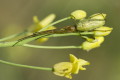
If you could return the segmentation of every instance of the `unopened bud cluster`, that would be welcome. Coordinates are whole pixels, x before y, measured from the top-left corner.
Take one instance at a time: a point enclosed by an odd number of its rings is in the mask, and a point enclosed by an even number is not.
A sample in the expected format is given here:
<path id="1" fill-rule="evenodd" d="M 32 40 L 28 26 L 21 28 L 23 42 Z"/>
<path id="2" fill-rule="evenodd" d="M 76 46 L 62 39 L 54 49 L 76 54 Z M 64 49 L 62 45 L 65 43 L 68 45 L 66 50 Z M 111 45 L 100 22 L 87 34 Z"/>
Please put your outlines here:
<path id="1" fill-rule="evenodd" d="M 79 20 L 77 24 L 77 30 L 84 32 L 90 32 L 94 33 L 91 35 L 87 35 L 87 34 L 83 36 L 81 36 L 87 40 L 81 44 L 83 45 L 81 45 L 83 50 L 87 50 L 88 51 L 94 48 L 99 47 L 104 40 L 104 36 L 106 36 L 110 34 L 112 30 L 112 28 L 105 26 L 104 27 L 105 23 L 106 14 L 102 13 L 98 13 L 94 14 L 87 18 L 85 18 L 86 16 L 86 12 L 82 10 L 77 10 L 73 12 L 72 11 L 71 16 L 74 18 L 72 19 Z"/>

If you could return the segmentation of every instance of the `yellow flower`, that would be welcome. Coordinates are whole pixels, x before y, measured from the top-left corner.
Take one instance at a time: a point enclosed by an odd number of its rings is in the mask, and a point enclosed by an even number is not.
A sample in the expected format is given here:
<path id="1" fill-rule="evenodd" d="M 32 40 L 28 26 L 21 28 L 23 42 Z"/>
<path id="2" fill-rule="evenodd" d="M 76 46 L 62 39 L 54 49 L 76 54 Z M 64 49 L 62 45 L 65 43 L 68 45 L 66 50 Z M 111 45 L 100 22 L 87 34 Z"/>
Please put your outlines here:
<path id="1" fill-rule="evenodd" d="M 63 76 L 67 78 L 72 79 L 71 73 L 72 74 L 78 74 L 79 70 L 85 70 L 87 69 L 82 66 L 87 65 L 91 64 L 89 62 L 82 59 L 77 59 L 74 55 L 70 54 L 70 62 L 62 62 L 55 64 L 53 68 L 54 74 L 58 75 L 59 76 Z"/>
<path id="2" fill-rule="evenodd" d="M 37 16 L 34 16 L 33 19 L 34 23 L 35 23 L 32 27 L 30 31 L 33 33 L 38 31 L 50 24 L 55 18 L 56 17 L 55 14 L 51 14 L 47 16 L 47 17 L 40 21 L 39 20 Z M 47 38 L 41 38 L 37 40 L 42 43 L 43 42 L 47 41 L 49 39 Z M 45 30 L 45 31 L 55 29 L 57 29 L 53 26 L 50 27 Z"/>
<path id="3" fill-rule="evenodd" d="M 50 24 L 55 18 L 56 17 L 55 14 L 51 14 L 47 16 L 47 17 L 40 21 L 38 20 L 37 16 L 34 16 L 33 18 L 34 22 L 36 25 L 33 30 L 35 32 L 36 32 Z M 56 28 L 53 26 L 52 26 L 47 29 L 45 30 L 51 30 Z"/>
<path id="4" fill-rule="evenodd" d="M 104 40 L 104 37 L 95 37 L 95 38 L 94 42 L 91 42 L 87 41 L 83 42 L 82 47 L 83 50 L 87 50 L 88 51 L 94 48 L 95 48 L 99 47 Z"/>

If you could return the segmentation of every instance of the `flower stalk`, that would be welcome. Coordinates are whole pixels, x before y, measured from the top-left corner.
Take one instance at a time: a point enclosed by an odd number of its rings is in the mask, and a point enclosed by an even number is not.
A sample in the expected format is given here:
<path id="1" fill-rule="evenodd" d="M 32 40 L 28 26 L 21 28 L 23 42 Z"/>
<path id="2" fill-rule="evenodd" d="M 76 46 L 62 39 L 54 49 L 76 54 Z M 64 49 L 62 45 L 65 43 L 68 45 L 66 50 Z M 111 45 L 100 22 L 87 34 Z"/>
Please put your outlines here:
<path id="1" fill-rule="evenodd" d="M 32 66 L 26 65 L 18 64 L 6 61 L 2 60 L 0 60 L 0 63 L 7 64 L 8 65 L 20 67 L 27 68 L 40 70 L 44 70 L 51 71 L 53 69 L 51 68 L 42 67 Z"/>

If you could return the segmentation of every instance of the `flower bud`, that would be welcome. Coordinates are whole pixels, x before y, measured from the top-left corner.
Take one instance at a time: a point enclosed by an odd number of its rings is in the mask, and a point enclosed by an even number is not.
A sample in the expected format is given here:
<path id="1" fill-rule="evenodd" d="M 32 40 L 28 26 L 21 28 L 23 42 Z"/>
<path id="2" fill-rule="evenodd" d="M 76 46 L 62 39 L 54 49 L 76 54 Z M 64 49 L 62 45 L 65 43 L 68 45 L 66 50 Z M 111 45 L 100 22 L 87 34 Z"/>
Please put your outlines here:
<path id="1" fill-rule="evenodd" d="M 82 10 L 77 10 L 73 12 L 72 11 L 71 16 L 74 18 L 72 19 L 77 19 L 78 20 L 82 19 L 86 17 L 86 12 Z"/>
<path id="2" fill-rule="evenodd" d="M 105 26 L 97 28 L 94 30 L 94 36 L 106 36 L 110 34 L 113 29 L 114 28 L 104 27 Z"/>
<path id="3" fill-rule="evenodd" d="M 88 51 L 94 48 L 95 48 L 99 47 L 102 42 L 104 41 L 104 37 L 95 37 L 95 42 L 91 42 L 87 41 L 83 42 L 82 47 L 83 50 L 87 50 Z"/>

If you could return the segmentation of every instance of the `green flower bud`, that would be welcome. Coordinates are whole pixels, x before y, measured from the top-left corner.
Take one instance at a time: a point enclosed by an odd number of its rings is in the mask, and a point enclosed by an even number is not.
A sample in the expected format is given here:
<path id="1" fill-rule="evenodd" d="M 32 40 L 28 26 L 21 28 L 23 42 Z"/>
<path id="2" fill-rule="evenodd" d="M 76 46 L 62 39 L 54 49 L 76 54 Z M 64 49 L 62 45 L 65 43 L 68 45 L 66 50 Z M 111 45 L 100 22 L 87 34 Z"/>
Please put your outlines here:
<path id="1" fill-rule="evenodd" d="M 95 37 L 95 42 L 91 42 L 87 41 L 83 42 L 82 47 L 83 50 L 87 50 L 88 51 L 94 48 L 100 47 L 100 44 L 104 41 L 104 37 Z"/>
<path id="2" fill-rule="evenodd" d="M 94 36 L 106 36 L 110 34 L 113 29 L 114 28 L 107 27 L 103 27 L 105 26 L 97 28 L 94 30 Z"/>
<path id="3" fill-rule="evenodd" d="M 81 31 L 89 31 L 102 26 L 105 24 L 105 19 L 104 21 L 106 14 L 95 14 L 91 16 L 87 19 L 82 19 L 77 25 L 77 29 Z"/>
<path id="4" fill-rule="evenodd" d="M 82 19 L 86 17 L 86 12 L 82 10 L 77 10 L 73 12 L 72 11 L 71 15 L 73 19 L 77 19 L 78 20 Z"/>

